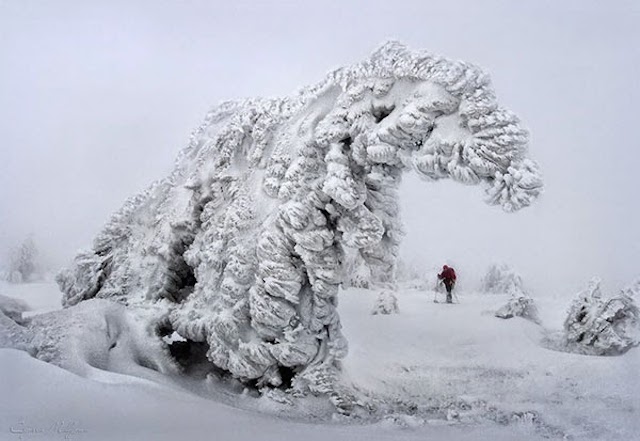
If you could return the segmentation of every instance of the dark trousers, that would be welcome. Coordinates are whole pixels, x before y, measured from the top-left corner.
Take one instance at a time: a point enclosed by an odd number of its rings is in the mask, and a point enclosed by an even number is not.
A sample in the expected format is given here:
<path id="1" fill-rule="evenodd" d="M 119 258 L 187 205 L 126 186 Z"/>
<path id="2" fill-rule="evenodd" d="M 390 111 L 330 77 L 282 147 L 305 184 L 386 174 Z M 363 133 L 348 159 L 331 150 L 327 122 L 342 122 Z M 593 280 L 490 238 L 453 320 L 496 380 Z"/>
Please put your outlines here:
<path id="1" fill-rule="evenodd" d="M 448 303 L 452 303 L 452 291 L 454 284 L 455 283 L 451 280 L 444 279 L 444 284 L 447 292 L 446 301 Z"/>

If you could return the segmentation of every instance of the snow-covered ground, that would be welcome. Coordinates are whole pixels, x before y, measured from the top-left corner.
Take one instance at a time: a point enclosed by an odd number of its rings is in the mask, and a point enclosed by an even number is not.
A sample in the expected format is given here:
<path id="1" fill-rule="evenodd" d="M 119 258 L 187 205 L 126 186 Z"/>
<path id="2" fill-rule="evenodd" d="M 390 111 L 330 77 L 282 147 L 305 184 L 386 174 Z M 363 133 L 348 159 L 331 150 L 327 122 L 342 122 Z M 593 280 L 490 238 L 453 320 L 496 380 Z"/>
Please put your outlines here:
<path id="1" fill-rule="evenodd" d="M 508 300 L 506 296 L 459 293 L 460 303 L 452 305 L 433 303 L 433 293 L 406 291 L 398 294 L 400 314 L 384 316 L 367 316 L 370 306 L 375 300 L 375 293 L 364 291 L 343 292 L 341 307 L 345 334 L 351 345 L 350 353 L 345 363 L 345 380 L 379 398 L 385 397 L 387 402 L 399 402 L 428 422 L 433 423 L 429 418 L 441 418 L 468 423 L 489 420 L 499 423 L 514 422 L 521 426 L 532 426 L 537 434 L 551 437 L 568 435 L 576 439 L 640 439 L 640 383 L 637 379 L 640 366 L 640 352 L 636 349 L 620 357 L 591 357 L 545 349 L 543 342 L 553 336 L 553 332 L 545 329 L 560 329 L 567 305 L 550 299 L 538 303 L 545 328 L 520 318 L 505 320 L 498 319 L 492 314 Z"/>
<path id="2" fill-rule="evenodd" d="M 553 351 L 545 343 L 560 327 L 568 305 L 566 299 L 537 298 L 543 328 L 520 318 L 503 320 L 493 317 L 493 312 L 507 301 L 507 296 L 458 292 L 460 303 L 452 305 L 433 302 L 433 292 L 408 289 L 397 292 L 399 314 L 371 315 L 371 310 L 377 299 L 377 291 L 350 289 L 340 293 L 340 312 L 350 351 L 343 365 L 341 384 L 357 396 L 370 413 L 359 417 L 326 416 L 322 400 L 288 404 L 283 396 L 259 397 L 236 384 L 213 378 L 184 380 L 171 376 L 137 376 L 94 369 L 82 377 L 13 349 L 0 349 L 0 440 L 114 440 L 213 439 L 220 440 L 323 439 L 368 440 L 534 440 L 538 439 L 625 440 L 640 439 L 640 381 L 640 351 L 636 348 L 619 357 L 595 357 Z M 23 300 L 33 309 L 26 315 L 35 316 L 59 308 L 60 294 L 54 284 L 1 285 L 0 295 Z"/>

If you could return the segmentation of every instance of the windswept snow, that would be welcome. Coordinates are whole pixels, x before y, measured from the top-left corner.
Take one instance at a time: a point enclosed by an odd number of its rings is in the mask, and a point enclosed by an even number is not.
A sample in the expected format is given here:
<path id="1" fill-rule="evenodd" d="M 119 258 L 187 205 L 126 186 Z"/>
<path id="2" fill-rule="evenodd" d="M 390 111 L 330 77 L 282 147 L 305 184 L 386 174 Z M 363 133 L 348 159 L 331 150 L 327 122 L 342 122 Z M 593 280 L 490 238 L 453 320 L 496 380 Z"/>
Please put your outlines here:
<path id="1" fill-rule="evenodd" d="M 12 320 L 22 324 L 23 321 L 23 314 L 30 309 L 26 302 L 9 297 L 0 294 L 0 313 L 5 315 Z"/>
<path id="2" fill-rule="evenodd" d="M 351 344 L 350 356 L 345 360 L 343 380 L 385 406 L 399 408 L 428 422 L 435 423 L 445 420 L 468 424 L 490 421 L 500 424 L 527 426 L 537 434 L 555 439 L 566 436 L 576 440 L 601 439 L 635 439 L 640 428 L 640 384 L 635 378 L 640 365 L 640 351 L 632 351 L 623 357 L 591 357 L 548 350 L 540 344 L 548 330 L 525 319 L 501 320 L 494 317 L 494 311 L 504 302 L 504 295 L 480 295 L 459 293 L 460 304 L 433 304 L 431 292 L 407 291 L 397 294 L 402 313 L 395 315 L 366 317 L 368 306 L 375 298 L 376 293 L 365 290 L 347 292 L 341 298 L 340 312 L 344 317 L 344 331 Z M 546 298 L 540 305 L 540 314 L 544 324 L 557 329 L 562 325 L 554 320 L 557 309 L 566 310 L 568 303 Z"/>
<path id="3" fill-rule="evenodd" d="M 335 413 L 324 399 L 291 397 L 274 390 L 258 395 L 222 373 L 209 372 L 208 376 L 192 371 L 177 376 L 169 360 L 153 347 L 124 307 L 103 300 L 83 301 L 83 309 L 38 314 L 31 319 L 65 327 L 47 334 L 50 349 L 63 348 L 62 359 L 75 374 L 12 349 L 0 349 L 0 365 L 3 373 L 0 385 L 0 439 L 20 439 L 10 429 L 39 428 L 48 433 L 40 439 L 65 439 L 54 430 L 73 431 L 72 440 L 209 439 L 212 435 L 221 440 L 285 439 L 404 440 L 442 439 L 451 440 L 521 440 L 558 439 L 589 440 L 632 440 L 640 430 L 640 384 L 635 380 L 640 367 L 640 353 L 636 348 L 619 357 L 594 357 L 550 350 L 540 344 L 549 330 L 560 330 L 558 310 L 565 311 L 570 300 L 540 299 L 539 306 L 543 327 L 519 318 L 504 321 L 492 315 L 505 296 L 459 292 L 460 304 L 434 304 L 432 291 L 406 289 L 395 293 L 401 307 L 397 315 L 371 315 L 370 309 L 380 292 L 352 288 L 340 293 L 344 332 L 352 347 L 344 362 L 338 385 L 359 400 L 350 418 Z M 12 298 L 37 297 L 30 289 L 46 293 L 40 286 L 3 286 L 2 294 Z M 56 334 L 68 339 L 63 346 L 56 342 Z M 46 296 L 55 296 L 55 287 L 50 286 Z"/>

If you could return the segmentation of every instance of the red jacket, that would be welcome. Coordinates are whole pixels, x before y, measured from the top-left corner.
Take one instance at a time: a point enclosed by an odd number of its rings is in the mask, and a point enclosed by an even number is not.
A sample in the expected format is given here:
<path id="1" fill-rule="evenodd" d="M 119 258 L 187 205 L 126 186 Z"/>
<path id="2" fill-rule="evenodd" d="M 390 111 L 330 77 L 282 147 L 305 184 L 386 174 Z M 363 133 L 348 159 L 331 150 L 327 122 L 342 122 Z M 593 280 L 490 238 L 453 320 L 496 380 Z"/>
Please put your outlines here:
<path id="1" fill-rule="evenodd" d="M 454 269 L 445 265 L 442 272 L 438 275 L 438 278 L 445 281 L 454 282 L 456 281 L 456 274 Z"/>

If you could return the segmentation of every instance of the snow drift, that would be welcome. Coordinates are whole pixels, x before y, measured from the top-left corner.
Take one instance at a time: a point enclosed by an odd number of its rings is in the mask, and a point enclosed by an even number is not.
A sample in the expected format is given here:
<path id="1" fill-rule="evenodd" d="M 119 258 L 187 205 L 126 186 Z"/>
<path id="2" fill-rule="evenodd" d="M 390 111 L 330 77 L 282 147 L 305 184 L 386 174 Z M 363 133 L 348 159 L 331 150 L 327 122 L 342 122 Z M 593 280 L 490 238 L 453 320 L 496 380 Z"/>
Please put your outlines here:
<path id="1" fill-rule="evenodd" d="M 489 202 L 511 212 L 530 205 L 541 192 L 542 185 L 536 164 L 527 157 L 527 133 L 513 114 L 498 105 L 487 75 L 475 66 L 407 49 L 394 41 L 383 46 L 362 63 L 332 71 L 325 79 L 291 97 L 227 102 L 213 109 L 194 133 L 188 146 L 179 154 L 173 173 L 125 203 L 95 240 L 92 249 L 77 255 L 73 267 L 57 276 L 66 308 L 92 298 L 111 299 L 132 308 L 147 308 L 147 326 L 159 336 L 177 333 L 191 342 L 206 343 L 208 360 L 242 380 L 255 380 L 257 385 L 293 386 L 300 390 L 323 391 L 330 384 L 347 349 L 336 308 L 338 285 L 347 278 L 343 267 L 345 250 L 357 251 L 377 281 L 393 282 L 397 252 L 402 233 L 396 192 L 403 172 L 412 169 L 428 181 L 447 178 L 466 184 L 483 184 Z"/>
<path id="2" fill-rule="evenodd" d="M 537 308 L 532 298 L 523 292 L 517 295 L 512 295 L 508 302 L 497 310 L 494 315 L 499 318 L 507 319 L 515 317 L 521 317 L 533 321 L 534 323 L 541 324 Z"/>

